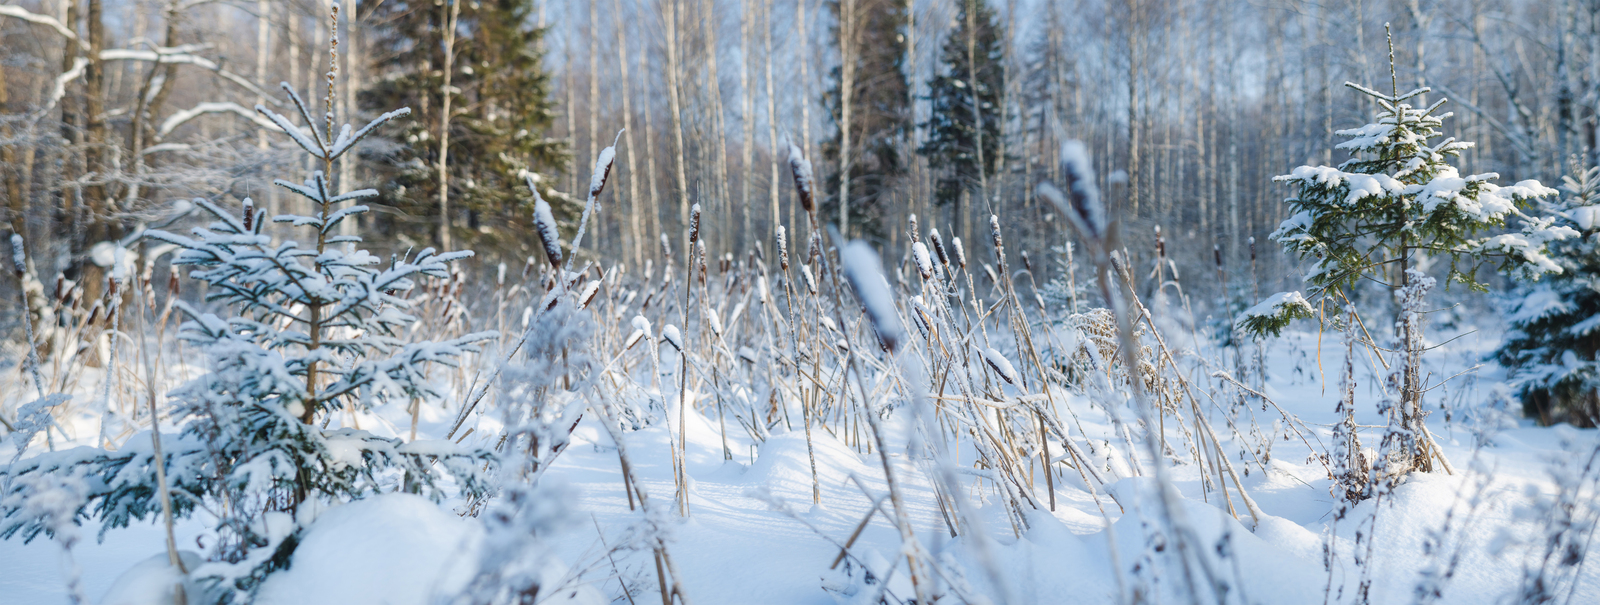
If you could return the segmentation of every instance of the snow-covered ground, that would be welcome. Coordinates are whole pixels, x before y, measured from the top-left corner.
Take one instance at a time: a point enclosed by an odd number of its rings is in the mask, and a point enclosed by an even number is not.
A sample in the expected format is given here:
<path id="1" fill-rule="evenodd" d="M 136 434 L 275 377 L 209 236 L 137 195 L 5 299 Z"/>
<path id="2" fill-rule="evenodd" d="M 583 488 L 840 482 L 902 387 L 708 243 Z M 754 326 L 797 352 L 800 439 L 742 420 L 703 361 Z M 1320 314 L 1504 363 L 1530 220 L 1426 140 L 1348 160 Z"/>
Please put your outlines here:
<path id="1" fill-rule="evenodd" d="M 1218 491 L 1204 491 L 1199 465 L 1175 461 L 1169 470 L 1196 538 L 1230 592 L 1229 602 L 1276 603 L 1355 602 L 1365 578 L 1372 603 L 1412 603 L 1437 586 L 1443 603 L 1508 603 L 1545 562 L 1544 550 L 1560 479 L 1588 460 L 1597 445 L 1595 431 L 1537 427 L 1517 415 L 1502 383 L 1503 371 L 1490 364 L 1428 393 L 1429 425 L 1456 472 L 1415 473 L 1388 497 L 1362 502 L 1336 523 L 1326 472 L 1271 406 L 1249 405 L 1233 414 L 1208 409 L 1226 450 L 1241 447 L 1223 418 L 1231 416 L 1240 431 L 1278 432 L 1271 448 L 1233 459 L 1248 494 L 1266 515 L 1254 523 L 1234 493 L 1235 518 Z M 806 436 L 793 409 L 792 430 L 780 422 L 764 445 L 729 430 L 730 460 L 725 460 L 718 418 L 690 413 L 687 429 L 687 470 L 691 479 L 690 518 L 668 517 L 665 543 L 678 569 L 684 594 L 694 603 L 852 603 L 877 585 L 864 583 L 863 565 L 888 582 L 890 604 L 913 596 L 887 500 L 861 533 L 845 563 L 830 567 L 869 509 L 886 487 L 879 459 L 817 427 L 812 433 L 822 503 L 813 505 Z M 942 561 L 940 582 L 956 597 L 1012 603 L 1112 603 L 1183 581 L 1175 569 L 1161 565 L 1147 534 L 1156 526 L 1148 478 L 1128 477 L 1092 494 L 1074 472 L 1057 465 L 1054 510 L 1029 510 L 1027 531 L 1015 533 L 988 480 L 961 477 L 968 501 L 980 504 L 981 531 L 950 538 L 925 461 L 907 459 L 904 407 L 888 418 L 888 440 L 910 518 L 920 541 Z M 458 592 L 471 576 L 484 526 L 456 514 L 460 501 L 436 505 L 417 496 L 392 493 L 328 510 L 312 525 L 289 570 L 276 574 L 260 592 L 259 603 L 434 603 Z M 615 445 L 590 414 L 576 427 L 572 443 L 541 481 L 540 495 L 566 504 L 551 532 L 538 538 L 554 555 L 543 572 L 549 603 L 657 602 L 656 568 L 649 548 L 609 550 L 644 526 L 623 487 Z M 84 592 L 92 602 L 133 603 L 153 590 L 137 571 L 108 595 L 123 573 L 153 557 L 165 562 L 164 534 L 157 525 L 139 524 L 96 538 L 90 526 L 69 561 L 50 539 L 0 541 L 0 603 L 64 604 L 69 566 L 81 566 Z M 1314 430 L 1313 443 L 1330 440 L 1344 346 L 1334 334 L 1291 332 L 1267 346 L 1269 397 Z M 674 486 L 668 428 L 660 424 L 625 434 L 629 453 L 645 491 L 657 503 L 671 503 Z M 1474 332 L 1428 353 L 1432 384 L 1478 365 L 1496 343 L 1495 336 Z M 1557 603 L 1600 603 L 1600 566 L 1579 562 L 1573 582 L 1554 585 Z M 1382 425 L 1370 354 L 1358 362 L 1358 425 Z M 1079 396 L 1060 403 L 1073 409 L 1092 440 L 1117 441 L 1111 422 Z M 404 408 L 378 408 L 362 425 L 379 433 L 410 423 Z M 204 521 L 191 518 L 177 526 L 178 545 L 200 551 L 209 536 Z M 452 417 L 445 410 L 427 410 L 419 430 L 442 436 Z M 1039 471 L 1032 487 L 1044 503 L 1047 482 Z M 91 419 L 72 428 L 88 437 L 97 429 Z M 1581 507 L 1593 507 L 1593 487 L 1577 496 Z M 963 443 L 959 464 L 970 467 L 974 453 Z M 1122 510 L 1116 502 L 1145 502 L 1145 510 Z M 1378 428 L 1366 428 L 1363 442 L 1375 444 Z M 1179 450 L 1181 435 L 1169 428 L 1168 438 Z M 1331 575 L 1324 560 L 1332 535 Z"/>

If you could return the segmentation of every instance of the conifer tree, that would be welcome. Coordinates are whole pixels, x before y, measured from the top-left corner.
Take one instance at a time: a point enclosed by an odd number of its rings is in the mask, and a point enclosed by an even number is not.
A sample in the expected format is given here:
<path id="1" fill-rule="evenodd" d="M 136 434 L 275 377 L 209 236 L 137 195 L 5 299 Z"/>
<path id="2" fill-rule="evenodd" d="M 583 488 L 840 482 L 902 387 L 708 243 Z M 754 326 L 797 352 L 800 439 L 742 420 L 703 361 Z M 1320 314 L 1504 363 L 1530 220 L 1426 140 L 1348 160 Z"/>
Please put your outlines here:
<path id="1" fill-rule="evenodd" d="M 468 220 L 454 219 L 457 240 L 488 247 L 525 245 L 520 234 L 529 232 L 534 199 L 525 187 L 525 176 L 535 173 L 544 198 L 551 201 L 558 216 L 568 217 L 580 210 L 579 202 L 552 188 L 569 152 L 566 142 L 548 137 L 555 116 L 550 77 L 543 64 L 541 44 L 546 31 L 528 24 L 534 7 L 532 0 L 485 0 L 461 5 L 451 83 L 454 94 L 451 111 L 448 183 L 451 209 L 461 209 Z M 448 15 L 435 2 L 378 2 L 371 18 L 377 24 L 373 53 L 378 76 L 360 96 L 363 107 L 370 110 L 400 106 L 412 107 L 416 115 L 394 134 L 395 145 L 385 146 L 376 154 L 382 186 L 379 200 L 416 217 L 433 217 L 427 224 L 438 224 L 438 140 L 440 133 L 444 55 L 442 34 Z"/>
<path id="2" fill-rule="evenodd" d="M 852 41 L 854 63 L 852 90 L 849 209 L 852 234 L 878 240 L 885 236 L 883 221 L 893 200 L 889 198 L 908 168 L 904 151 L 911 120 L 907 94 L 909 85 L 903 68 L 906 19 L 905 4 L 900 0 L 855 0 L 856 40 Z M 831 71 L 830 87 L 824 99 L 834 119 L 833 133 L 822 144 L 824 165 L 832 168 L 825 178 L 822 217 L 838 216 L 841 172 L 838 168 L 842 141 L 842 69 L 837 67 Z M 837 18 L 842 4 L 836 0 L 830 6 Z M 835 40 L 841 33 L 838 26 L 834 27 Z"/>
<path id="3" fill-rule="evenodd" d="M 1448 280 L 1484 290 L 1475 273 L 1481 264 L 1497 260 L 1499 269 L 1532 279 L 1562 270 L 1545 253 L 1548 244 L 1573 234 L 1572 230 L 1552 224 L 1554 218 L 1530 216 L 1522 211 L 1531 201 L 1557 193 L 1530 179 L 1503 188 L 1491 182 L 1499 176 L 1493 173 L 1464 176 L 1449 162 L 1473 144 L 1448 137 L 1434 144 L 1449 113 L 1435 113 L 1447 102 L 1443 98 L 1420 110 L 1405 102 L 1430 91 L 1427 87 L 1400 94 L 1394 74 L 1391 46 L 1391 95 L 1351 83 L 1345 85 L 1374 100 L 1379 108 L 1374 123 L 1336 133 L 1348 139 L 1336 147 L 1353 155 L 1340 166 L 1302 166 L 1274 179 L 1295 189 L 1286 202 L 1294 213 L 1270 236 L 1311 267 L 1303 278 L 1311 287 L 1310 296 L 1297 292 L 1281 292 L 1243 312 L 1236 322 L 1254 334 L 1277 333 L 1295 319 L 1314 316 L 1314 306 L 1329 302 L 1352 312 L 1348 291 L 1362 279 L 1391 284 L 1397 292 L 1402 312 L 1395 322 L 1400 358 L 1388 380 L 1391 399 L 1380 406 L 1389 418 L 1382 458 L 1369 467 L 1366 484 L 1378 490 L 1412 469 L 1432 470 L 1434 459 L 1444 461 L 1423 424 L 1421 359 L 1424 349 L 1420 312 L 1423 298 L 1435 280 L 1416 267 L 1422 255 L 1448 261 Z M 1521 231 L 1480 238 L 1482 231 L 1505 226 L 1512 216 L 1521 218 Z M 1353 414 L 1353 402 L 1345 401 L 1345 414 Z"/>
<path id="4" fill-rule="evenodd" d="M 1550 244 L 1550 257 L 1563 271 L 1519 290 L 1509 310 L 1510 329 L 1505 342 L 1495 355 L 1501 363 L 1512 370 L 1511 377 L 1524 405 L 1524 412 L 1545 424 L 1564 421 L 1580 426 L 1600 426 L 1600 367 L 1597 363 L 1597 353 L 1600 349 L 1600 166 L 1584 170 L 1576 162 L 1563 187 L 1569 195 L 1565 199 L 1544 204 L 1545 213 L 1555 219 L 1555 225 L 1575 230 L 1580 236 Z"/>
<path id="5" fill-rule="evenodd" d="M 492 454 L 444 442 L 403 442 L 350 428 L 325 429 L 331 415 L 389 401 L 436 400 L 443 396 L 425 374 L 431 364 L 451 365 L 495 333 L 476 333 L 441 342 L 405 342 L 411 300 L 401 297 L 419 277 L 448 278 L 449 263 L 473 255 L 468 251 L 439 254 L 430 248 L 386 263 L 358 247 L 360 236 L 338 236 L 339 224 L 369 210 L 350 202 L 378 195 L 370 188 L 335 195 L 326 176 L 334 162 L 379 127 L 410 112 L 406 109 L 386 113 L 359 130 L 335 129 L 332 108 L 320 121 L 286 83 L 284 88 L 308 129 L 258 104 L 257 109 L 308 154 L 317 168 L 302 184 L 278 179 L 275 184 L 312 202 L 315 214 L 272 216 L 305 237 L 307 242 L 275 241 L 265 228 L 269 214 L 246 197 L 239 213 L 202 198 L 193 202 L 215 221 L 185 236 L 152 230 L 146 236 L 181 248 L 173 264 L 194 267 L 189 276 L 207 283 L 206 299 L 233 309 L 225 318 L 176 301 L 185 317 L 179 338 L 204 356 L 208 372 L 170 392 L 179 435 L 135 436 L 114 452 L 86 447 L 40 454 L 9 467 L 2 501 L 26 503 L 31 478 L 50 476 L 88 477 L 87 490 L 75 516 L 97 519 L 106 530 L 157 514 L 169 496 L 173 516 L 184 517 L 203 509 L 216 517 L 218 540 L 209 547 L 208 562 L 189 573 L 210 591 L 204 602 L 247 602 L 269 573 L 285 567 L 304 529 L 319 509 L 370 494 L 401 489 L 444 497 L 435 485 L 440 469 L 452 473 L 463 492 L 480 496 L 488 486 L 479 473 Z M 25 506 L 0 506 L 0 538 L 21 532 L 28 540 L 49 529 L 41 519 L 28 517 Z"/>
<path id="6" fill-rule="evenodd" d="M 965 229 L 961 222 L 970 209 L 959 207 L 964 192 L 980 205 L 989 179 L 999 166 L 1000 114 L 1003 92 L 1003 37 L 994 11 L 985 0 L 960 0 L 955 25 L 942 45 L 939 64 L 943 73 L 930 80 L 931 115 L 924 125 L 928 130 L 928 138 L 918 151 L 929 158 L 929 165 L 935 176 L 935 201 L 941 205 L 955 205 L 957 236 Z"/>

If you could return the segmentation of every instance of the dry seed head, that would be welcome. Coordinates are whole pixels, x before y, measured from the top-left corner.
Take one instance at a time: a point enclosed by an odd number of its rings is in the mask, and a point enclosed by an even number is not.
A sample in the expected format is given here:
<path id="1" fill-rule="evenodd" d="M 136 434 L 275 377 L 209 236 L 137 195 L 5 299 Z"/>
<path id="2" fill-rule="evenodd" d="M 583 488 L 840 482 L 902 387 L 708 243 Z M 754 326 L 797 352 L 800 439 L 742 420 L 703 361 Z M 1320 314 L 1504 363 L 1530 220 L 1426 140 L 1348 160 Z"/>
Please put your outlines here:
<path id="1" fill-rule="evenodd" d="M 698 269 L 698 275 L 700 283 L 704 285 L 706 281 L 707 273 L 706 254 L 706 249 L 703 241 L 697 241 L 695 250 Z"/>
<path id="2" fill-rule="evenodd" d="M 666 233 L 661 233 L 660 238 L 661 244 L 665 260 L 670 263 L 672 256 L 670 240 Z"/>
<path id="3" fill-rule="evenodd" d="M 911 242 L 915 243 L 920 241 L 919 229 L 917 217 L 914 213 L 909 215 L 908 223 L 909 227 L 908 232 L 908 236 Z"/>
<path id="4" fill-rule="evenodd" d="M 615 159 L 615 151 L 616 139 L 613 144 L 602 150 L 595 163 L 591 179 L 589 194 L 589 199 L 598 199 L 605 186 Z M 619 131 L 617 136 L 619 140 L 623 131 Z"/>
<path id="5" fill-rule="evenodd" d="M 779 255 L 780 266 L 783 271 L 789 270 L 789 257 L 787 247 L 787 241 L 786 230 L 784 226 L 778 224 L 776 234 L 776 243 Z"/>
<path id="6" fill-rule="evenodd" d="M 701 208 L 698 203 L 692 206 L 690 214 L 689 242 L 692 247 L 699 239 L 700 233 L 700 222 Z"/>
<path id="7" fill-rule="evenodd" d="M 1023 250 L 1019 252 L 1020 257 L 1025 269 L 1031 273 L 1032 271 L 1031 262 L 1028 254 L 1026 250 Z"/>
<path id="8" fill-rule="evenodd" d="M 814 212 L 812 177 L 812 165 L 804 156 L 802 150 L 791 142 L 789 146 L 789 156 L 788 160 L 796 186 L 799 199 L 803 209 L 809 214 Z"/>
<path id="9" fill-rule="evenodd" d="M 1100 198 L 1092 164 L 1087 148 L 1081 141 L 1071 140 L 1062 145 L 1062 169 L 1066 191 L 1062 192 L 1049 182 L 1041 182 L 1038 189 L 1040 195 L 1053 204 L 1062 212 L 1085 239 L 1093 243 L 1096 248 L 1102 247 L 1107 234 L 1106 214 Z"/>
<path id="10" fill-rule="evenodd" d="M 251 198 L 245 198 L 243 201 L 243 225 L 246 232 L 253 231 L 254 207 L 253 202 Z"/>
<path id="11" fill-rule="evenodd" d="M 17 233 L 13 233 L 10 238 L 12 253 L 11 257 L 13 270 L 20 279 L 26 272 L 26 257 L 24 241 L 21 235 Z"/>
<path id="12" fill-rule="evenodd" d="M 997 250 L 1003 248 L 1003 243 L 1001 231 L 997 216 L 992 214 L 989 218 L 991 229 L 991 233 L 994 244 Z"/>
<path id="13" fill-rule="evenodd" d="M 915 242 L 912 246 L 913 257 L 919 273 L 923 280 L 928 280 L 932 278 L 934 272 L 934 268 L 926 245 L 920 242 Z"/>
<path id="14" fill-rule="evenodd" d="M 559 231 L 550 206 L 540 195 L 531 178 L 526 181 L 535 200 L 534 217 L 535 228 L 542 240 L 546 256 L 552 267 L 560 267 L 562 259 L 562 253 L 560 248 Z"/>
<path id="15" fill-rule="evenodd" d="M 942 240 L 937 229 L 931 229 L 929 235 L 929 241 L 932 243 L 934 252 L 942 265 L 947 266 L 950 264 L 949 257 Z"/>
<path id="16" fill-rule="evenodd" d="M 952 237 L 952 245 L 955 256 L 960 268 L 965 269 L 967 266 L 967 262 L 963 246 L 960 237 Z"/>

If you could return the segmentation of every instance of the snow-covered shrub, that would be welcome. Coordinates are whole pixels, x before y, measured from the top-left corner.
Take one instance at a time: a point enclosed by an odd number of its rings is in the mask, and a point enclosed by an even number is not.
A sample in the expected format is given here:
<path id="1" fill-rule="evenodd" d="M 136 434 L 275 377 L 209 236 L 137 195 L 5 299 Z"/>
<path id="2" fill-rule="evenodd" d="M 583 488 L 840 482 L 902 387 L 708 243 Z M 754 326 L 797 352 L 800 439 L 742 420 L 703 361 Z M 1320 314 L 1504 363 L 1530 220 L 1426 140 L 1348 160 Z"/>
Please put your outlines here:
<path id="1" fill-rule="evenodd" d="M 1519 290 L 1509 311 L 1510 332 L 1496 356 L 1503 365 L 1514 369 L 1512 377 L 1527 414 L 1546 424 L 1567 421 L 1583 427 L 1600 424 L 1600 373 L 1595 356 L 1600 347 L 1600 166 L 1584 170 L 1575 166 L 1572 175 L 1565 178 L 1566 199 L 1543 204 L 1555 227 L 1565 227 L 1579 232 L 1581 236 L 1551 244 L 1549 256 L 1563 271 Z"/>
<path id="2" fill-rule="evenodd" d="M 491 454 L 447 443 L 403 442 L 352 429 L 326 430 L 330 415 L 391 400 L 438 399 L 444 395 L 426 376 L 429 364 L 451 365 L 494 333 L 476 333 L 441 342 L 405 342 L 410 301 L 400 296 L 419 276 L 448 277 L 449 262 L 470 256 L 471 252 L 437 253 L 429 248 L 381 266 L 380 259 L 356 247 L 358 236 L 338 236 L 340 223 L 368 210 L 365 206 L 338 206 L 377 193 L 370 188 L 336 195 L 322 169 L 300 184 L 279 180 L 276 184 L 311 201 L 320 210 L 313 216 L 282 215 L 272 218 L 309 236 L 315 245 L 275 240 L 263 230 L 268 214 L 246 198 L 241 217 L 206 199 L 194 202 L 215 221 L 184 236 L 155 230 L 147 236 L 180 247 L 175 264 L 193 266 L 191 277 L 208 283 L 207 300 L 221 302 L 233 311 L 228 318 L 177 303 L 187 318 L 178 338 L 204 355 L 210 371 L 170 392 L 181 434 L 163 436 L 164 454 L 158 463 L 150 438 L 132 438 L 118 451 L 82 448 L 45 454 L 11 465 L 0 523 L 0 535 L 32 537 L 54 527 L 11 500 L 44 477 L 84 475 L 88 489 L 73 515 L 98 519 L 105 528 L 119 527 L 160 511 L 159 490 L 169 489 L 176 516 L 203 509 L 218 518 L 208 563 L 191 572 L 212 590 L 211 600 L 243 602 L 268 574 L 286 564 L 303 528 L 326 506 L 401 486 L 427 488 L 439 499 L 440 468 L 453 474 L 461 491 L 476 494 L 485 488 L 479 473 Z M 335 134 L 330 113 L 323 133 L 304 102 L 283 85 L 310 128 L 298 129 L 286 118 L 258 105 L 257 110 L 282 129 L 324 169 L 376 128 L 408 111 L 389 112 L 356 132 L 347 125 Z M 157 483 L 156 464 L 165 466 L 166 485 Z"/>

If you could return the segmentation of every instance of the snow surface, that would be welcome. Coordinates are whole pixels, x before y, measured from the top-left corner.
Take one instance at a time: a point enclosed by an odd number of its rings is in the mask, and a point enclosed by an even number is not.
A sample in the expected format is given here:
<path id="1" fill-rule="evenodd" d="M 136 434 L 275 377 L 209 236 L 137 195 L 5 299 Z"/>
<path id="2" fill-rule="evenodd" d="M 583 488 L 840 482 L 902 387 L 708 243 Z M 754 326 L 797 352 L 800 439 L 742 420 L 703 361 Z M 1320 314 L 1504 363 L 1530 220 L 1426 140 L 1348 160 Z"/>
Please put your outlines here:
<path id="1" fill-rule="evenodd" d="M 1330 577 L 1322 562 L 1324 544 L 1334 545 L 1332 603 L 1352 603 L 1360 573 L 1353 560 L 1358 532 L 1372 542 L 1372 603 L 1409 605 L 1423 576 L 1456 561 L 1439 603 L 1495 605 L 1509 601 L 1539 548 L 1545 516 L 1537 511 L 1557 493 L 1556 471 L 1597 445 L 1596 431 L 1537 427 L 1506 409 L 1503 370 L 1490 366 L 1429 393 L 1428 425 L 1457 471 L 1413 474 L 1380 505 L 1367 501 L 1336 522 L 1325 472 L 1298 440 L 1276 440 L 1263 469 L 1239 460 L 1244 486 L 1266 514 L 1253 532 L 1227 512 L 1217 493 L 1202 491 L 1201 469 L 1189 463 L 1168 468 L 1196 534 L 1208 549 L 1224 540 L 1236 556 L 1222 576 L 1252 603 L 1322 603 Z M 818 604 L 835 602 L 825 587 L 849 584 L 838 570 L 828 570 L 839 549 L 873 504 L 849 479 L 853 475 L 878 494 L 886 488 L 878 458 L 822 429 L 811 431 L 822 504 L 812 505 L 806 433 L 778 422 L 764 444 L 730 429 L 727 440 L 734 459 L 724 460 L 722 435 L 709 392 L 690 390 L 703 404 L 687 409 L 685 456 L 692 516 L 663 520 L 686 593 L 698 604 Z M 259 602 L 270 605 L 289 603 L 425 603 L 469 576 L 477 558 L 462 554 L 483 537 L 480 522 L 456 515 L 459 500 L 438 504 L 410 495 L 388 494 L 328 510 L 312 524 L 289 569 L 270 580 Z M 1012 603 L 1118 603 L 1117 568 L 1125 581 L 1142 562 L 1150 511 L 1120 510 L 1100 491 L 1105 513 L 1075 473 L 1054 474 L 1057 509 L 1027 510 L 1031 530 L 1014 536 L 990 486 L 966 479 Z M 593 417 L 586 415 L 543 481 L 565 486 L 570 521 L 544 540 L 564 566 L 550 576 L 586 568 L 593 572 L 569 592 L 580 603 L 624 603 L 619 574 L 637 604 L 658 602 L 650 550 L 623 551 L 605 559 L 596 525 L 612 545 L 642 522 L 622 488 L 615 444 Z M 1293 331 L 1265 342 L 1265 395 L 1305 422 L 1313 442 L 1330 438 L 1339 392 L 1332 368 L 1343 367 L 1344 347 L 1340 339 Z M 158 579 L 167 559 L 160 525 L 137 523 L 94 540 L 98 528 L 85 527 L 73 554 L 92 602 L 144 604 L 120 598 Z M 934 553 L 969 571 L 966 579 L 978 593 L 992 594 L 971 535 L 951 539 L 945 529 L 928 472 L 904 455 L 909 416 L 896 411 L 883 420 L 913 529 Z M 15 538 L 0 543 L 0 603 L 24 605 L 67 604 L 60 545 L 43 536 L 27 545 Z M 634 471 L 653 499 L 671 502 L 675 421 L 625 433 Z M 1466 327 L 1432 336 L 1445 345 L 1428 353 L 1426 371 L 1439 378 L 1478 365 L 1499 344 L 1496 335 Z M 1357 424 L 1381 425 L 1382 367 L 1358 349 Z M 853 549 L 871 564 L 886 566 L 899 556 L 899 536 L 885 515 L 874 515 Z M 1090 439 L 1097 444 L 1119 440 L 1113 424 L 1082 397 L 1059 392 L 1058 405 L 1076 410 Z M 405 405 L 390 405 L 355 414 L 356 420 L 383 436 L 403 435 L 410 417 Z M 1600 603 L 1600 567 L 1587 561 L 1572 588 L 1571 603 Z M 177 524 L 179 548 L 193 549 L 214 539 L 202 517 Z M 450 429 L 452 412 L 424 406 L 418 436 L 437 439 Z M 64 431 L 92 441 L 98 418 L 66 418 Z M 499 427 L 486 416 L 464 445 L 491 445 Z M 1132 476 L 1105 488 L 1125 498 L 1151 486 Z M 958 467 L 969 468 L 976 455 L 966 440 L 953 453 Z M 1266 430 L 1276 417 L 1245 405 Z M 901 572 L 889 582 L 899 595 L 910 594 Z M 1242 446 L 1217 424 L 1225 449 Z M 1037 473 L 1030 488 L 1045 494 L 1044 474 Z M 99 384 L 93 367 L 83 382 Z"/>

